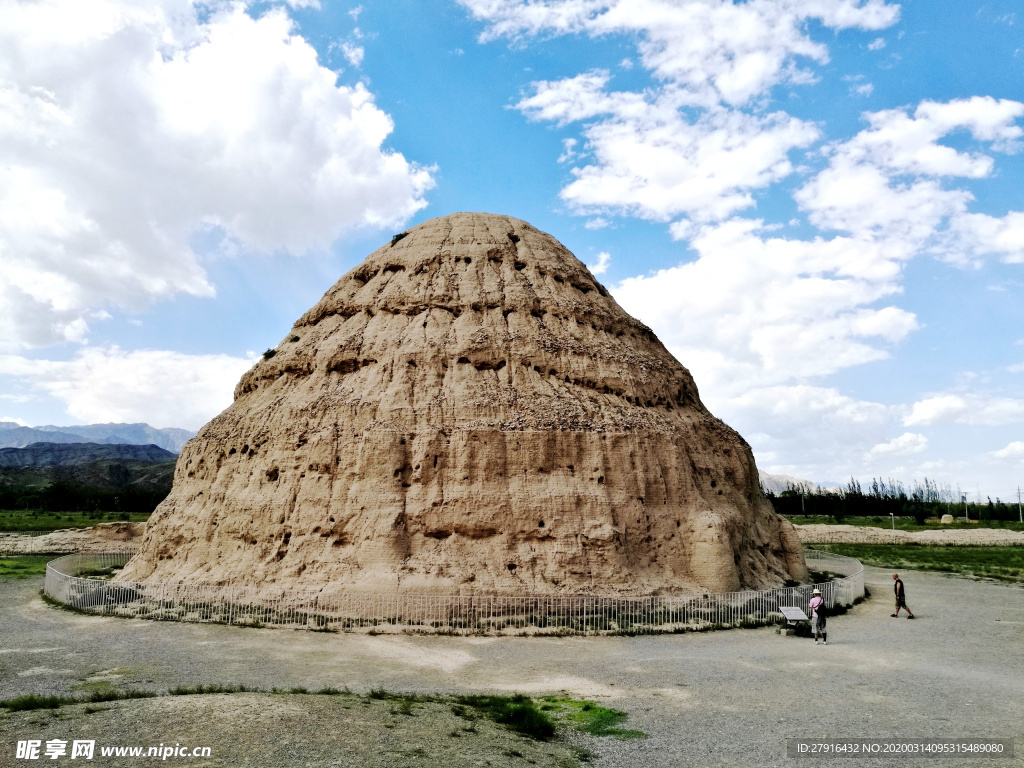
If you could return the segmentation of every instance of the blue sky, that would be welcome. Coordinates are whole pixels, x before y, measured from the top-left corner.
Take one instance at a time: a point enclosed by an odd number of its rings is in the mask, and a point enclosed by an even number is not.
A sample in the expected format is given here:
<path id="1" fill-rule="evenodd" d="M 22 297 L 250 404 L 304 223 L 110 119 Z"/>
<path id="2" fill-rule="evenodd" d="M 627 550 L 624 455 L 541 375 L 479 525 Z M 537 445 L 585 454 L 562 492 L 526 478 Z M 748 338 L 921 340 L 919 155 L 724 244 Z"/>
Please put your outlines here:
<path id="1" fill-rule="evenodd" d="M 511 214 L 551 233 L 595 270 L 623 306 L 651 327 L 694 376 L 706 405 L 749 439 L 761 468 L 817 480 L 930 477 L 977 495 L 1010 498 L 1024 481 L 1024 92 L 1024 20 L 1012 2 L 900 3 L 846 1 L 501 0 L 247 3 L 103 0 L 0 1 L 0 417 L 29 424 L 128 421 L 197 428 L 229 403 L 234 384 L 256 354 L 274 345 L 335 280 L 391 235 L 428 218 L 463 209 Z"/>

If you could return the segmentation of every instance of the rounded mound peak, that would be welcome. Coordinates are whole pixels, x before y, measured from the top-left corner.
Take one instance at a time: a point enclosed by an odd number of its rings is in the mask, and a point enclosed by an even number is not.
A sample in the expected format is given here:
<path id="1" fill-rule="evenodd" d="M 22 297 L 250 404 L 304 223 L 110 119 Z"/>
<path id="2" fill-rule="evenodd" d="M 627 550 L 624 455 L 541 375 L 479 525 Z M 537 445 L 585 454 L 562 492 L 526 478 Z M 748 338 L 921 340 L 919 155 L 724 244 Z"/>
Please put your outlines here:
<path id="1" fill-rule="evenodd" d="M 518 219 L 486 213 L 456 213 L 430 220 L 394 236 L 391 241 L 370 254 L 359 266 L 347 273 L 295 326 L 315 325 L 329 314 L 378 309 L 407 313 L 437 308 L 454 313 L 500 309 L 507 312 L 526 311 L 541 317 L 557 309 L 563 315 L 585 315 L 589 319 L 626 320 L 628 325 L 643 328 L 620 308 L 582 262 L 553 237 Z"/>
<path id="2" fill-rule="evenodd" d="M 240 381 L 233 406 L 205 426 L 179 457 L 172 493 L 154 514 L 142 549 L 121 578 L 287 585 L 333 590 L 591 594 L 681 592 L 768 586 L 804 574 L 798 539 L 762 496 L 748 444 L 703 408 L 690 375 L 643 324 L 628 316 L 581 262 L 552 237 L 517 219 L 482 213 L 458 213 L 428 221 L 395 236 L 340 279 Z"/>
<path id="3" fill-rule="evenodd" d="M 380 394 L 378 373 L 389 370 L 388 381 L 408 380 L 421 396 L 447 381 L 459 385 L 461 403 L 441 416 L 445 424 L 483 421 L 504 428 L 550 428 L 557 427 L 674 430 L 665 417 L 680 405 L 704 411 L 689 373 L 667 352 L 649 328 L 628 315 L 574 255 L 553 237 L 518 219 L 490 214 L 460 213 L 432 219 L 394 237 L 344 276 L 295 325 L 271 358 L 263 361 L 241 379 L 235 397 L 248 394 L 286 374 L 316 369 L 346 374 L 372 369 L 344 383 L 361 388 L 360 397 L 374 399 Z"/>

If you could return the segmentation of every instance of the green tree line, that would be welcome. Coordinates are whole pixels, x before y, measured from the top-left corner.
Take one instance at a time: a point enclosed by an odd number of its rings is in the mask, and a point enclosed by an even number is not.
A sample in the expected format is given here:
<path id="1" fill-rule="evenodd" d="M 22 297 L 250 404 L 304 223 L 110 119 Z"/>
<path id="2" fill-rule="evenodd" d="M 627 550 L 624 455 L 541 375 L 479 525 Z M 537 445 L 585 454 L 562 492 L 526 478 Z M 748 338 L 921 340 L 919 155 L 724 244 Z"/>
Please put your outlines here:
<path id="1" fill-rule="evenodd" d="M 111 489 L 94 487 L 63 481 L 55 481 L 42 488 L 12 484 L 0 484 L 0 509 L 36 509 L 50 511 L 81 512 L 106 512 L 151 513 L 167 495 L 169 489 L 151 489 L 130 487 Z"/>
<path id="2" fill-rule="evenodd" d="M 874 478 L 870 486 L 864 487 L 852 477 L 846 488 L 826 489 L 794 488 L 776 494 L 766 490 L 766 495 L 778 513 L 788 516 L 811 515 L 831 516 L 839 522 L 848 517 L 886 517 L 892 514 L 898 517 L 913 517 L 918 524 L 923 524 L 927 518 L 938 517 L 947 514 L 962 518 L 965 513 L 964 496 L 947 485 L 941 485 L 927 478 L 908 488 L 898 481 Z M 1018 521 L 1018 506 L 1016 500 L 1011 503 L 989 497 L 986 503 L 972 503 L 967 506 L 967 514 L 974 520 Z"/>

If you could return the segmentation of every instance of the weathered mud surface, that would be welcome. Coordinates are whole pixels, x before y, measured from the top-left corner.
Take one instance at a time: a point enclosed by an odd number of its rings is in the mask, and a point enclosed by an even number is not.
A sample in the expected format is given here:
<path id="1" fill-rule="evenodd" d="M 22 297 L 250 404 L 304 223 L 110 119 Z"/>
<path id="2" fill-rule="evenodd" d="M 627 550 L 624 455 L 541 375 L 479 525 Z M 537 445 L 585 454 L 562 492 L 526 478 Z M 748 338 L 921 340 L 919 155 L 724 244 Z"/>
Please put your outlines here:
<path id="1" fill-rule="evenodd" d="M 342 590 L 523 594 L 643 594 L 769 587 L 806 575 L 798 537 L 762 496 L 751 452 L 744 439 L 704 409 L 691 376 L 646 327 L 625 313 L 582 264 L 554 238 L 517 219 L 465 212 L 428 221 L 374 252 L 302 316 L 274 351 L 241 378 L 234 404 L 200 431 L 178 458 L 173 491 L 152 516 L 141 553 L 124 570 L 121 579 L 210 582 Z"/>

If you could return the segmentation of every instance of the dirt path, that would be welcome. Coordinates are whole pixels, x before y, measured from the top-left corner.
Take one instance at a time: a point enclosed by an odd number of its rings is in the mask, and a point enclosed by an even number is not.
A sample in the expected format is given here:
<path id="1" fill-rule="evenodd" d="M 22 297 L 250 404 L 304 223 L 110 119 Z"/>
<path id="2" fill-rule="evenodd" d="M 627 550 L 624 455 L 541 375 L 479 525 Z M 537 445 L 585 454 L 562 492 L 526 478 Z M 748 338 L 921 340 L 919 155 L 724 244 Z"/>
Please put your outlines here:
<path id="1" fill-rule="evenodd" d="M 766 629 L 660 636 L 593 638 L 508 638 L 390 637 L 165 623 L 82 616 L 48 608 L 38 598 L 40 579 L 0 583 L 0 699 L 26 693 L 67 693 L 83 685 L 114 678 L 117 686 L 163 690 L 175 684 L 242 684 L 260 688 L 346 686 L 364 692 L 373 687 L 415 692 L 572 692 L 630 712 L 626 727 L 644 730 L 649 738 L 637 741 L 594 740 L 595 766 L 655 767 L 702 766 L 789 766 L 785 738 L 829 735 L 862 738 L 961 737 L 1020 738 L 1024 732 L 1024 642 L 1024 588 L 917 572 L 902 575 L 917 621 L 891 619 L 889 574 L 868 568 L 868 582 L 875 596 L 845 616 L 832 618 L 827 647 Z M 296 764 L 330 765 L 330 744 L 303 740 L 296 730 Z M 237 738 L 212 721 L 196 730 L 213 748 Z M 1012 760 L 929 760 L 928 766 L 1024 765 L 1020 756 Z M 274 749 L 282 734 L 254 727 L 250 736 L 253 750 Z M 158 742 L 170 737 L 159 721 L 138 721 L 140 738 Z M 0 726 L 0 755 L 13 749 L 11 738 L 34 738 L 30 730 L 9 731 Z M 906 760 L 873 759 L 862 764 L 907 768 Z M 843 759 L 835 765 L 852 768 L 862 761 Z"/>
<path id="2" fill-rule="evenodd" d="M 876 527 L 843 525 L 810 524 L 795 526 L 802 542 L 806 544 L 823 543 L 873 544 L 912 543 L 939 545 L 1024 546 L 1024 532 L 991 528 L 909 531 L 892 530 Z"/>

